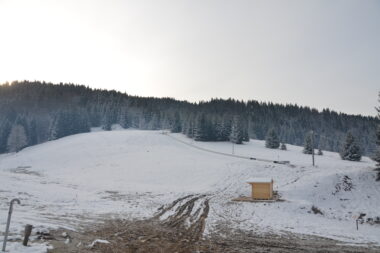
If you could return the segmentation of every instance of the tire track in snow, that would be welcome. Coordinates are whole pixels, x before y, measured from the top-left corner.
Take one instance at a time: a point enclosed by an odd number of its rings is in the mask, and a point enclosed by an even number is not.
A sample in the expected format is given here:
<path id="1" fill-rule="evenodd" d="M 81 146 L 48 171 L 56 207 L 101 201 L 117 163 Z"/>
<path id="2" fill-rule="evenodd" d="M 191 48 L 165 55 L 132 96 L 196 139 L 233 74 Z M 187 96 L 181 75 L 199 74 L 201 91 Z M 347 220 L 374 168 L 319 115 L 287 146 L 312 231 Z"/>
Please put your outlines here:
<path id="1" fill-rule="evenodd" d="M 171 203 L 167 207 L 163 206 L 159 208 L 159 213 L 155 215 L 153 219 L 159 219 L 162 224 L 171 228 L 175 228 L 177 230 L 182 231 L 183 237 L 189 238 L 192 240 L 197 241 L 201 239 L 205 230 L 206 222 L 210 209 L 209 200 L 208 195 L 205 194 L 201 195 L 188 195 L 177 199 Z"/>

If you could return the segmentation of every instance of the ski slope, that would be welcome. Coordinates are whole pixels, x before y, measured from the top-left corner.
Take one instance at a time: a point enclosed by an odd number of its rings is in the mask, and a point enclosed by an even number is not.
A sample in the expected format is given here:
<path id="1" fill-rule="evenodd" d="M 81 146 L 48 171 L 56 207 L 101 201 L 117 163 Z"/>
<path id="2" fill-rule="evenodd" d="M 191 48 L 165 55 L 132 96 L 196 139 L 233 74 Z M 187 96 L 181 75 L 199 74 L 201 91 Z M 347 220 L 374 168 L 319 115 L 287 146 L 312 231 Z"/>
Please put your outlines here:
<path id="1" fill-rule="evenodd" d="M 100 131 L 75 135 L 27 148 L 18 153 L 0 155 L 0 234 L 4 231 L 9 201 L 13 198 L 19 198 L 23 205 L 14 207 L 11 229 L 12 236 L 20 234 L 25 224 L 32 224 L 38 229 L 61 227 L 71 229 L 77 229 L 81 226 L 109 218 L 143 218 L 153 216 L 160 206 L 189 194 L 206 194 L 210 200 L 210 211 L 207 221 L 206 231 L 212 231 L 219 224 L 227 224 L 232 228 L 237 228 L 265 233 L 280 233 L 290 232 L 327 237 L 347 243 L 380 245 L 380 225 L 363 224 L 356 230 L 355 219 L 361 213 L 366 213 L 367 217 L 380 216 L 380 182 L 375 182 L 374 163 L 365 156 L 361 162 L 342 161 L 336 153 L 324 152 L 324 156 L 316 156 L 316 167 L 311 167 L 311 157 L 302 153 L 302 147 L 288 145 L 288 151 L 265 149 L 263 141 L 254 140 L 243 145 L 234 145 L 235 155 L 261 158 L 271 160 L 286 160 L 291 162 L 291 166 L 238 158 L 208 152 L 191 146 L 195 146 L 224 153 L 232 153 L 232 143 L 195 142 L 179 134 L 164 135 L 161 131 L 117 130 L 108 132 Z M 251 177 L 271 177 L 275 183 L 275 188 L 286 201 L 271 203 L 255 203 L 231 202 L 232 198 L 250 195 L 250 186 L 245 182 Z M 325 215 L 315 214 L 310 210 L 313 205 L 319 208 Z M 348 183 L 343 181 L 346 175 L 353 189 L 345 191 Z"/>

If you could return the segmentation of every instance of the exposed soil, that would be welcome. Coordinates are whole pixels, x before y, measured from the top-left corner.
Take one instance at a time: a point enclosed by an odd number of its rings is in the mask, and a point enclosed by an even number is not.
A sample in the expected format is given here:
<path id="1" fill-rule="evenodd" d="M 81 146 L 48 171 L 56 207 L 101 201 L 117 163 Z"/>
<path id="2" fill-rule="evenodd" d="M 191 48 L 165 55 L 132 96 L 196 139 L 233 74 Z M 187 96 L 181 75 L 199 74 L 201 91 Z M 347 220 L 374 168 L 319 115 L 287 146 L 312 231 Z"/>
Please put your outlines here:
<path id="1" fill-rule="evenodd" d="M 50 232 L 55 239 L 50 241 L 54 248 L 51 253 L 91 252 L 124 253 L 141 253 L 145 252 L 156 253 L 229 252 L 243 253 L 254 252 L 369 252 L 380 252 L 380 247 L 360 247 L 340 245 L 340 242 L 324 238 L 292 234 L 279 235 L 271 234 L 259 234 L 251 232 L 232 230 L 225 226 L 219 225 L 216 230 L 206 236 L 203 235 L 209 210 L 209 200 L 207 195 L 188 195 L 158 209 L 157 213 L 153 218 L 145 220 L 108 220 L 102 225 L 98 225 L 82 232 L 78 232 L 59 230 Z M 96 239 L 107 240 L 94 243 Z"/>

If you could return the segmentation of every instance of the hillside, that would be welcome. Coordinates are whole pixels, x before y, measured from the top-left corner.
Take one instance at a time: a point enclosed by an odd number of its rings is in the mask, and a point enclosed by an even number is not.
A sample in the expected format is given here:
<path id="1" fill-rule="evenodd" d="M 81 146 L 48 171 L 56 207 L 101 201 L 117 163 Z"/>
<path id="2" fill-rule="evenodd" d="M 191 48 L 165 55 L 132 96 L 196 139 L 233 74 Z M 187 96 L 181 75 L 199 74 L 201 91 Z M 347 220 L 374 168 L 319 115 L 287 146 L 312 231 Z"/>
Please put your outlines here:
<path id="1" fill-rule="evenodd" d="M 324 156 L 316 156 L 316 167 L 310 166 L 311 157 L 301 153 L 301 147 L 288 145 L 288 151 L 266 149 L 262 141 L 253 140 L 243 145 L 235 145 L 235 154 L 275 160 L 289 160 L 292 166 L 242 159 L 206 152 L 182 143 L 177 140 L 208 149 L 227 153 L 231 153 L 231 143 L 217 142 L 195 142 L 181 134 L 164 135 L 161 131 L 117 130 L 113 131 L 100 131 L 75 135 L 27 148 L 19 152 L 0 155 L 0 217 L 6 217 L 8 209 L 8 200 L 17 197 L 23 202 L 21 206 L 15 206 L 11 230 L 13 235 L 20 233 L 26 223 L 32 224 L 38 229 L 47 228 L 60 228 L 74 229 L 108 218 L 145 218 L 154 216 L 160 206 L 167 206 L 175 200 L 191 195 L 198 196 L 194 201 L 195 206 L 191 212 L 195 212 L 196 207 L 205 208 L 206 199 L 210 208 L 206 222 L 206 234 L 216 230 L 221 223 L 231 228 L 262 233 L 270 233 L 281 234 L 289 232 L 326 237 L 353 244 L 380 244 L 380 226 L 364 223 L 356 231 L 355 218 L 361 213 L 366 213 L 366 218 L 374 218 L 380 216 L 380 187 L 375 181 L 374 162 L 365 156 L 361 162 L 342 161 L 336 153 L 325 152 Z M 276 189 L 285 201 L 270 203 L 257 203 L 231 202 L 234 197 L 250 195 L 250 188 L 246 181 L 253 177 L 269 177 L 274 179 Z M 322 211 L 323 215 L 313 213 L 311 209 L 313 205 Z M 167 219 L 174 210 L 169 209 L 160 219 Z M 1 227 L 5 226 L 5 219 L 0 220 Z M 178 205 L 186 204 L 184 198 Z"/>
<path id="2" fill-rule="evenodd" d="M 359 143 L 364 154 L 371 155 L 375 149 L 375 134 L 379 119 L 373 117 L 340 113 L 327 109 L 320 111 L 307 107 L 289 104 L 285 105 L 259 102 L 254 100 L 242 101 L 231 99 L 214 99 L 193 103 L 167 98 L 137 97 L 115 91 L 98 90 L 83 86 L 70 84 L 63 84 L 55 85 L 50 83 L 25 81 L 0 85 L 0 153 L 13 152 L 25 147 L 79 133 L 89 132 L 91 127 L 101 127 L 106 130 L 110 130 L 112 124 L 119 124 L 125 128 L 129 128 L 149 130 L 170 129 L 174 132 L 181 132 L 199 141 L 229 141 L 233 129 L 237 129 L 245 140 L 254 139 L 264 140 L 269 129 L 274 128 L 282 142 L 298 145 L 303 145 L 305 137 L 310 131 L 314 130 L 316 147 L 331 151 L 339 151 L 347 132 L 351 131 Z"/>

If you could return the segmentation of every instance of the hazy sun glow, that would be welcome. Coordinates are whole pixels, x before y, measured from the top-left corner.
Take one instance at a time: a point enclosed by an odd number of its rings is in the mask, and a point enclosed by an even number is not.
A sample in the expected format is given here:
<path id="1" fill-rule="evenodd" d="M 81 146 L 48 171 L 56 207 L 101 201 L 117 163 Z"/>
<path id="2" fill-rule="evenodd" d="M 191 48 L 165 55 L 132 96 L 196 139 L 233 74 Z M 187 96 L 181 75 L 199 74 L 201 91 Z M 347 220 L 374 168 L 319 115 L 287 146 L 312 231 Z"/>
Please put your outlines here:
<path id="1" fill-rule="evenodd" d="M 216 97 L 260 100 L 308 105 L 319 108 L 330 107 L 337 110 L 352 113 L 375 114 L 374 108 L 380 86 L 380 32 L 380 3 L 376 1 L 228 1 L 199 0 L 177 1 L 162 0 L 158 1 L 86 0 L 77 1 L 19 0 L 0 0 L 0 82 L 16 80 L 43 80 L 53 82 L 70 82 L 100 88 L 114 89 L 133 94 L 148 96 L 167 96 L 194 101 Z"/>

